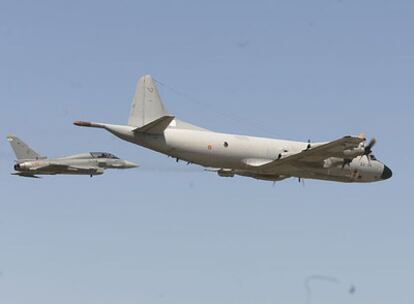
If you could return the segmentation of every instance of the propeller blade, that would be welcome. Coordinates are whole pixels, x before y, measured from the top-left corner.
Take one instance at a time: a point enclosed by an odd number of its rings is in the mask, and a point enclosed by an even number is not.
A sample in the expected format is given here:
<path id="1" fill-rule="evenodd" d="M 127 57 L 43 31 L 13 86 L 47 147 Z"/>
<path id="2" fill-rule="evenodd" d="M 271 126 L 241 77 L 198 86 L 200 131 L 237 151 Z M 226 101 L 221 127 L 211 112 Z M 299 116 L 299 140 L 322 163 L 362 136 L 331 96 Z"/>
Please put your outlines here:
<path id="1" fill-rule="evenodd" d="M 372 151 L 373 146 L 376 144 L 376 139 L 374 138 L 372 138 L 368 144 L 368 145 L 365 146 L 365 150 L 364 155 L 367 155 L 371 153 Z"/>

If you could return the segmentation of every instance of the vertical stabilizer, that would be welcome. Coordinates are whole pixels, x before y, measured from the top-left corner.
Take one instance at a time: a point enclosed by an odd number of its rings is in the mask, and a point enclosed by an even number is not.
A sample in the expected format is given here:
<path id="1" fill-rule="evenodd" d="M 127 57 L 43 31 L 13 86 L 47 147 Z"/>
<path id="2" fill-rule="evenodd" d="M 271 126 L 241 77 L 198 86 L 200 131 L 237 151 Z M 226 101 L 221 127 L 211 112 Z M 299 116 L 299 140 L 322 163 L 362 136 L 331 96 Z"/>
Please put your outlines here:
<path id="1" fill-rule="evenodd" d="M 150 75 L 145 75 L 139 79 L 137 85 L 130 112 L 129 116 L 128 125 L 137 127 L 141 127 L 160 118 L 161 117 L 169 115 L 165 109 L 160 98 L 155 82 Z"/>
<path id="2" fill-rule="evenodd" d="M 47 157 L 42 156 L 36 152 L 32 149 L 30 147 L 17 137 L 13 135 L 8 135 L 7 138 L 11 145 L 14 152 L 16 156 L 17 160 L 24 160 L 43 159 Z"/>

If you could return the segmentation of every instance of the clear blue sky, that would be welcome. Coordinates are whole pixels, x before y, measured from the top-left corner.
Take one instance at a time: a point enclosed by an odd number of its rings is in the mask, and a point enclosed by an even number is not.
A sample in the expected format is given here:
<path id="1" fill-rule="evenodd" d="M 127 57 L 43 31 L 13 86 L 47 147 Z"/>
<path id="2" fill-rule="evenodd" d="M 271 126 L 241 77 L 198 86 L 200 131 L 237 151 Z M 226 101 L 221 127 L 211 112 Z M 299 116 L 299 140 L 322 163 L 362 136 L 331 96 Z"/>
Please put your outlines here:
<path id="1" fill-rule="evenodd" d="M 44 304 L 217 303 L 305 303 L 304 278 L 317 274 L 335 277 L 342 283 L 312 280 L 313 303 L 400 303 L 414 303 L 412 284 L 414 270 L 412 153 L 413 149 L 414 5 L 412 1 L 108 1 L 4 1 L 0 2 L 0 173 L 0 303 L 11 304 L 40 303 Z M 299 140 L 323 141 L 361 132 L 379 139 L 374 154 L 394 170 L 393 178 L 385 182 L 362 185 L 307 181 L 304 188 L 294 179 L 275 184 L 243 178 L 226 179 L 174 161 L 164 156 L 121 141 L 102 131 L 74 127 L 71 122 L 78 119 L 125 123 L 136 81 L 143 73 L 148 73 L 183 94 L 159 87 L 167 110 L 183 119 L 214 130 Z M 95 178 L 58 176 L 34 180 L 10 176 L 14 156 L 5 138 L 10 131 L 24 139 L 40 152 L 52 157 L 87 151 L 107 151 L 143 165 L 140 169 L 109 173 Z M 347 292 L 351 283 L 357 287 L 353 296 Z"/>

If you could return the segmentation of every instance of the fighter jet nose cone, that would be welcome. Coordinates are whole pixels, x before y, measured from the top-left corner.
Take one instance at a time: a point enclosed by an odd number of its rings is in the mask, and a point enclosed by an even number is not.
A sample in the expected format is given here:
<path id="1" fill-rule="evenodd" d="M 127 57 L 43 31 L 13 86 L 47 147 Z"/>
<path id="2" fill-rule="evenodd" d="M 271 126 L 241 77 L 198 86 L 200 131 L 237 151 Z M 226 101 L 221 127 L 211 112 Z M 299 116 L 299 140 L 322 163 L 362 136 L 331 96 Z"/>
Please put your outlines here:
<path id="1" fill-rule="evenodd" d="M 384 180 L 388 179 L 392 177 L 392 172 L 390 168 L 385 165 L 384 164 L 383 174 L 382 172 L 381 179 Z"/>
<path id="2" fill-rule="evenodd" d="M 125 161 L 125 168 L 134 168 L 138 167 L 138 165 L 134 163 L 129 161 Z"/>

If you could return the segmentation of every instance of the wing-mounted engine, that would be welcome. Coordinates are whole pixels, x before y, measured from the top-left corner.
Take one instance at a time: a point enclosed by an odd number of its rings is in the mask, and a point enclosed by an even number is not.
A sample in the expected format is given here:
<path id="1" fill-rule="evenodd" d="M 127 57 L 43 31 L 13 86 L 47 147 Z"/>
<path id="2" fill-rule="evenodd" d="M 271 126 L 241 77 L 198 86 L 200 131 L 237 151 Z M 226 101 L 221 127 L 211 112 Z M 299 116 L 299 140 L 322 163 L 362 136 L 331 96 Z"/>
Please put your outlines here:
<path id="1" fill-rule="evenodd" d="M 344 156 L 342 163 L 342 167 L 346 166 L 344 165 L 349 165 L 355 157 L 358 157 L 367 156 L 368 162 L 371 158 L 370 156 L 372 153 L 372 149 L 373 147 L 376 143 L 376 139 L 372 138 L 366 146 L 365 144 L 365 140 L 367 140 L 361 134 L 360 136 L 364 141 L 359 144 L 356 148 L 348 150 L 344 150 L 343 152 Z"/>
<path id="2" fill-rule="evenodd" d="M 326 159 L 325 159 L 323 164 L 323 168 L 328 169 L 337 167 L 342 166 L 343 166 L 345 160 L 342 158 L 334 157 L 330 157 Z"/>

